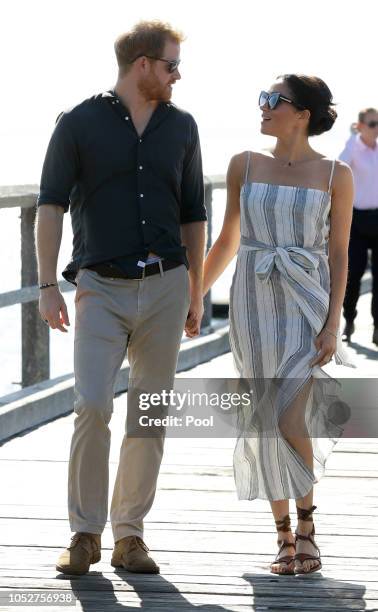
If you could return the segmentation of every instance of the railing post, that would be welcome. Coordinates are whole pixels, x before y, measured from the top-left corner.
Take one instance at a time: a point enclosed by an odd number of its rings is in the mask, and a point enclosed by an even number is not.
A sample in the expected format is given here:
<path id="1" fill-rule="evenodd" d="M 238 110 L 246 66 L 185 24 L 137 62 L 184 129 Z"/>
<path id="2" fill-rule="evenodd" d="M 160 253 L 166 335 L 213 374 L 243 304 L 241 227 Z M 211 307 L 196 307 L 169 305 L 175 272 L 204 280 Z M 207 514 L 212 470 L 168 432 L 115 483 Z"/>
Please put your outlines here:
<path id="1" fill-rule="evenodd" d="M 40 318 L 38 301 L 22 304 L 22 388 L 50 378 L 49 341 L 49 328 Z M 36 206 L 29 208 L 21 208 L 21 287 L 36 285 L 38 281 L 37 266 L 34 244 L 34 228 L 36 213 Z"/>
<path id="2" fill-rule="evenodd" d="M 212 184 L 210 180 L 205 176 L 205 205 L 207 213 L 208 220 L 207 227 L 207 238 L 206 253 L 208 252 L 212 244 Z M 211 289 L 206 296 L 204 300 L 204 314 L 201 325 L 201 330 L 206 331 L 211 331 L 212 314 Z"/>

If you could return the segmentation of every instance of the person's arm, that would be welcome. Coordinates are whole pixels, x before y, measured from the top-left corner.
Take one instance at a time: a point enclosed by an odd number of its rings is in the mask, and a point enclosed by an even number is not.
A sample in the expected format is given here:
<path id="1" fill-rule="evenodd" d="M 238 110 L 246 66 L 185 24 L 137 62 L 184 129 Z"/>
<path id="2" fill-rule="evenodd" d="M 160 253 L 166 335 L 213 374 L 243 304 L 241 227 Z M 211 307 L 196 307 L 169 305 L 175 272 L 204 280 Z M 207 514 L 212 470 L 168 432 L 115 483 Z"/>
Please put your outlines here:
<path id="1" fill-rule="evenodd" d="M 343 150 L 340 154 L 338 158 L 350 166 L 352 166 L 354 151 L 355 150 L 356 136 L 355 134 L 352 134 L 345 144 L 345 146 Z"/>
<path id="2" fill-rule="evenodd" d="M 37 203 L 38 207 L 35 228 L 35 244 L 37 259 L 39 284 L 57 282 L 57 261 L 61 242 L 63 221 L 63 214 L 69 210 L 71 192 L 79 172 L 79 156 L 74 134 L 72 118 L 69 113 L 60 113 L 48 146 L 43 166 L 40 184 L 40 191 Z M 70 325 L 66 305 L 58 286 L 40 289 L 39 308 L 41 317 L 49 324 L 52 329 L 58 329 L 63 332 L 69 331 L 63 325 Z"/>
<path id="3" fill-rule="evenodd" d="M 37 212 L 35 227 L 35 240 L 38 268 L 38 283 L 57 283 L 57 263 L 62 234 L 64 209 L 61 206 L 55 205 L 46 206 L 40 207 Z"/>
<path id="4" fill-rule="evenodd" d="M 236 155 L 230 161 L 227 173 L 227 201 L 223 224 L 220 234 L 207 255 L 204 267 L 203 294 L 206 294 L 231 261 L 237 252 L 240 242 L 240 193 L 242 170 L 245 160 L 243 155 Z"/>
<path id="5" fill-rule="evenodd" d="M 203 302 L 203 293 L 202 289 L 203 281 L 203 265 L 205 253 L 206 237 L 206 224 L 203 220 L 199 222 L 194 222 L 181 225 L 181 234 L 182 244 L 187 248 L 187 256 L 189 264 L 189 274 L 191 302 L 185 327 L 186 335 L 192 337 L 200 333 L 200 326 L 204 311 Z"/>
<path id="6" fill-rule="evenodd" d="M 58 205 L 48 205 L 39 207 L 37 214 L 35 226 L 35 243 L 38 267 L 38 283 L 57 283 L 57 262 L 59 250 L 61 242 L 64 210 L 64 208 Z M 53 286 L 40 290 L 39 305 L 40 316 L 49 324 L 52 329 L 58 329 L 63 332 L 68 332 L 64 325 L 70 326 L 67 308 L 63 297 L 58 286 Z"/>
<path id="7" fill-rule="evenodd" d="M 310 365 L 323 365 L 329 361 L 336 349 L 336 338 L 331 334 L 337 334 L 345 292 L 348 272 L 348 249 L 352 216 L 354 193 L 353 175 L 350 168 L 342 162 L 337 162 L 333 185 L 330 218 L 330 230 L 328 248 L 328 255 L 331 287 L 329 307 L 327 319 L 323 329 L 317 337 L 315 344 L 319 352 L 318 356 Z"/>
<path id="8" fill-rule="evenodd" d="M 189 128 L 190 132 L 190 138 L 184 161 L 181 188 L 180 228 L 182 244 L 186 247 L 189 266 L 190 294 L 191 300 L 185 328 L 186 336 L 192 337 L 200 334 L 200 327 L 204 309 L 203 305 L 202 286 L 203 264 L 205 252 L 207 215 L 204 203 L 204 181 L 202 167 L 202 158 L 197 125 L 192 117 Z"/>

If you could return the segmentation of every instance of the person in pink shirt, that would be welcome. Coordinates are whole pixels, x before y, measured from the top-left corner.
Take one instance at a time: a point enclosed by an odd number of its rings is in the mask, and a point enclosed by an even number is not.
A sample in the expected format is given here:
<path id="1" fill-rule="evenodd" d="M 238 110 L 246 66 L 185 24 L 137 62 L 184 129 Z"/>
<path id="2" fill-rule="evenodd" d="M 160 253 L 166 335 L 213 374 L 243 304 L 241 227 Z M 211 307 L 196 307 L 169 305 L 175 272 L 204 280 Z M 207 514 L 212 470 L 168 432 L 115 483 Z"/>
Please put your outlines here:
<path id="1" fill-rule="evenodd" d="M 353 208 L 353 215 L 348 253 L 349 262 L 348 271 L 348 279 L 343 306 L 343 312 L 346 322 L 342 339 L 349 342 L 355 329 L 354 320 L 357 314 L 356 307 L 360 292 L 360 283 L 367 266 L 368 256 L 368 249 L 371 249 L 371 262 L 373 282 L 372 289 L 371 313 L 373 318 L 374 328 L 372 341 L 378 346 L 378 148 L 377 144 L 378 132 L 378 110 L 374 108 L 366 108 L 359 113 L 356 132 L 352 134 L 339 158 L 351 167 L 353 174 L 355 186 L 355 196 Z"/>

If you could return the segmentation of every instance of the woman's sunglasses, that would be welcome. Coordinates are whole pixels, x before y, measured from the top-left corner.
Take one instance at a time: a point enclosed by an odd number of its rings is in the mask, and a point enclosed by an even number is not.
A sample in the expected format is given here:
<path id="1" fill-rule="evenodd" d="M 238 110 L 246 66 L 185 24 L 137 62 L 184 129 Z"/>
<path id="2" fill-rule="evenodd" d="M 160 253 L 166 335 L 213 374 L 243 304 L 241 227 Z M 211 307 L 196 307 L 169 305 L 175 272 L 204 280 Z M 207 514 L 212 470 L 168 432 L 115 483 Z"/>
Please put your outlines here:
<path id="1" fill-rule="evenodd" d="M 174 60 L 170 60 L 163 58 L 152 56 L 151 56 L 144 54 L 140 54 L 131 62 L 129 63 L 132 63 L 141 57 L 146 57 L 150 59 L 155 60 L 161 61 L 166 63 L 167 70 L 169 73 L 173 73 L 178 67 L 181 61 L 180 59 Z"/>
<path id="2" fill-rule="evenodd" d="M 300 110 L 304 110 L 306 108 L 303 106 L 298 104 L 292 100 L 284 96 L 278 92 L 274 92 L 270 94 L 262 90 L 259 96 L 259 107 L 261 108 L 267 103 L 271 110 L 275 109 L 280 102 L 284 101 L 293 105 Z"/>

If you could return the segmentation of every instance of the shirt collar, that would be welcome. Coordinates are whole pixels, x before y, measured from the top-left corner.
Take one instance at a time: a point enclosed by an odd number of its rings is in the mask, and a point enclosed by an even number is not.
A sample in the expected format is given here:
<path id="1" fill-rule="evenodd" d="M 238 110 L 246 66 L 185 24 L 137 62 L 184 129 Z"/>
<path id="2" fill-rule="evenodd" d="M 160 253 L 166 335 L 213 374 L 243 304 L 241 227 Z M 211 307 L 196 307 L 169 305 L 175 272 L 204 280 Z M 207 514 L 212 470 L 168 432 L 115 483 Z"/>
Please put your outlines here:
<path id="1" fill-rule="evenodd" d="M 155 109 L 149 123 L 146 128 L 144 134 L 148 133 L 152 129 L 153 129 L 165 119 L 173 105 L 171 102 L 165 102 L 161 101 Z M 116 107 L 117 113 L 123 116 L 125 109 L 128 113 L 130 112 L 121 99 L 117 95 L 113 89 L 111 89 L 106 91 L 101 94 L 101 98 L 108 102 L 108 103 L 112 104 L 113 108 Z"/>
<path id="2" fill-rule="evenodd" d="M 372 151 L 374 152 L 378 150 L 377 140 L 374 148 L 372 148 L 365 144 L 362 139 L 360 133 L 358 133 L 356 137 L 356 142 L 360 149 L 365 151 L 367 150 Z"/>
<path id="3" fill-rule="evenodd" d="M 106 100 L 109 101 L 117 101 L 125 106 L 125 105 L 113 89 L 112 89 L 104 91 L 101 95 L 101 98 Z M 156 110 L 160 107 L 164 107 L 169 108 L 173 106 L 174 105 L 170 102 L 165 102 L 161 101 L 156 108 Z"/>

